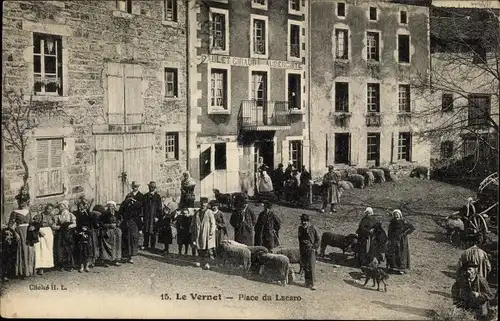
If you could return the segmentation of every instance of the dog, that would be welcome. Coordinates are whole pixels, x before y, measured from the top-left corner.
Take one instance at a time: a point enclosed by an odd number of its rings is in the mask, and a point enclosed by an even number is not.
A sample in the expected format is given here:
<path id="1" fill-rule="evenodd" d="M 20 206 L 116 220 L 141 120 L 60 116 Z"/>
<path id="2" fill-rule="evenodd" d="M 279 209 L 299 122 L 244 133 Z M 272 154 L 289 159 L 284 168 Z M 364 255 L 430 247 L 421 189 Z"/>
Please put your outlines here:
<path id="1" fill-rule="evenodd" d="M 219 203 L 221 206 L 224 205 L 229 209 L 233 209 L 233 195 L 229 193 L 224 193 L 226 194 L 220 193 L 221 192 L 217 189 L 213 189 L 213 191 L 215 198 Z"/>
<path id="2" fill-rule="evenodd" d="M 373 283 L 372 287 L 376 287 L 374 286 L 377 285 L 377 291 L 380 291 L 380 283 L 382 283 L 384 287 L 384 292 L 387 292 L 387 285 L 385 281 L 389 279 L 389 275 L 381 268 L 378 265 L 378 261 L 377 263 L 375 259 L 374 262 L 370 263 L 370 265 L 365 267 L 361 267 L 361 269 L 364 274 L 366 278 L 365 283 L 364 281 L 364 285 L 365 287 L 371 278 L 373 281 Z"/>

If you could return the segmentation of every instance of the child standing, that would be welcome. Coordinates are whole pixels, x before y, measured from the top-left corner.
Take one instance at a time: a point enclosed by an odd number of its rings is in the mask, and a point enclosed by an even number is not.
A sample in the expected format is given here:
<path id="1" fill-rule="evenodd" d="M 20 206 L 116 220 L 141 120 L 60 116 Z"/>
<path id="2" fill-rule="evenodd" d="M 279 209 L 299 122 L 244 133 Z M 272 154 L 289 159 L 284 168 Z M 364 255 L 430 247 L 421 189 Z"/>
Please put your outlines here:
<path id="1" fill-rule="evenodd" d="M 176 230 L 177 228 L 177 233 L 178 255 L 182 254 L 182 247 L 185 246 L 184 254 L 187 255 L 188 251 L 188 247 L 191 246 L 192 256 L 196 255 L 196 251 L 192 244 L 191 236 L 190 231 L 190 227 L 192 219 L 192 215 L 190 215 L 188 208 L 183 208 L 177 216 L 175 220 Z"/>
<path id="2" fill-rule="evenodd" d="M 161 216 L 155 226 L 156 231 L 158 234 L 158 242 L 164 244 L 163 254 L 169 254 L 169 246 L 172 242 L 173 236 L 172 237 L 171 218 L 171 213 L 168 208 L 164 206 Z"/>

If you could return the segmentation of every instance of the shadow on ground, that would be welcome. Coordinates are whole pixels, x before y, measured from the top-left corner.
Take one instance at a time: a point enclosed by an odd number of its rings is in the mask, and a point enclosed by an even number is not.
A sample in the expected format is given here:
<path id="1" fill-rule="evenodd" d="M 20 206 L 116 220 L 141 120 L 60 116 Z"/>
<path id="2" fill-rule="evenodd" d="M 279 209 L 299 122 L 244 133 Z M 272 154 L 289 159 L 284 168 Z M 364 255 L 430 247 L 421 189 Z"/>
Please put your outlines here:
<path id="1" fill-rule="evenodd" d="M 408 314 L 412 314 L 418 316 L 426 318 L 428 318 L 430 314 L 433 310 L 413 307 L 395 304 L 390 304 L 385 302 L 377 301 L 371 301 L 371 302 L 379 305 L 387 309 L 394 310 L 392 311 L 397 311 Z"/>
<path id="2" fill-rule="evenodd" d="M 441 291 L 429 290 L 428 292 L 432 294 L 434 294 L 442 296 L 446 298 L 451 298 L 451 294 L 447 292 Z"/>
<path id="3" fill-rule="evenodd" d="M 358 267 L 357 261 L 354 257 L 353 255 L 348 254 L 345 256 L 341 253 L 330 252 L 323 257 L 317 256 L 317 261 L 325 263 L 334 265 L 338 265 L 346 267 Z"/>
<path id="4" fill-rule="evenodd" d="M 375 291 L 379 292 L 376 287 L 371 286 L 372 284 L 371 282 L 365 286 L 365 285 L 359 283 L 352 279 L 344 279 L 343 281 L 347 284 L 348 284 L 354 287 L 362 289 L 371 291 Z"/>

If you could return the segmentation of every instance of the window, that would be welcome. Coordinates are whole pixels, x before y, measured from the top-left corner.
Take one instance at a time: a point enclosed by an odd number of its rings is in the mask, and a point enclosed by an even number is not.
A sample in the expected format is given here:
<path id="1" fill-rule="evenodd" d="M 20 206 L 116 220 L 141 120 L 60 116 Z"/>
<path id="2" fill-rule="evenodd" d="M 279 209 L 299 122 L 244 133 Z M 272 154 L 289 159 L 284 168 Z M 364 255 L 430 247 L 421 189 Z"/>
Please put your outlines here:
<path id="1" fill-rule="evenodd" d="M 294 140 L 289 142 L 289 160 L 295 168 L 300 169 L 302 166 L 302 141 L 298 140 Z"/>
<path id="2" fill-rule="evenodd" d="M 348 30 L 342 29 L 335 29 L 336 51 L 336 58 L 339 59 L 348 59 Z"/>
<path id="3" fill-rule="evenodd" d="M 448 112 L 453 111 L 454 107 L 454 103 L 453 94 L 442 94 L 442 103 L 441 110 L 444 112 Z"/>
<path id="4" fill-rule="evenodd" d="M 34 69 L 34 89 L 35 93 L 52 94 L 62 95 L 62 42 L 61 37 L 43 34 L 35 34 L 33 35 L 34 41 L 34 49 L 33 53 Z"/>
<path id="5" fill-rule="evenodd" d="M 376 165 L 379 161 L 380 149 L 380 134 L 378 133 L 368 133 L 367 136 L 367 161 L 375 161 Z"/>
<path id="6" fill-rule="evenodd" d="M 288 102 L 289 106 L 287 106 L 291 109 L 301 109 L 301 75 L 299 74 L 289 74 L 288 77 Z"/>
<path id="7" fill-rule="evenodd" d="M 178 96 L 178 74 L 177 69 L 171 68 L 165 68 L 165 96 L 168 97 L 172 97 L 177 98 Z"/>
<path id="8" fill-rule="evenodd" d="M 267 10 L 267 0 L 252 0 L 252 8 L 262 9 Z"/>
<path id="9" fill-rule="evenodd" d="M 403 24 L 407 24 L 408 22 L 407 12 L 405 11 L 400 11 L 400 23 Z"/>
<path id="10" fill-rule="evenodd" d="M 348 133 L 336 133 L 335 136 L 335 151 L 334 160 L 336 164 L 349 164 L 350 162 L 350 134 Z"/>
<path id="11" fill-rule="evenodd" d="M 164 20 L 169 21 L 177 21 L 177 0 L 165 0 L 164 16 Z"/>
<path id="12" fill-rule="evenodd" d="M 289 0 L 289 7 L 290 11 L 300 11 L 301 7 L 300 9 L 300 0 Z"/>
<path id="13" fill-rule="evenodd" d="M 132 0 L 117 0 L 116 2 L 117 8 L 118 10 L 126 12 L 130 14 L 132 13 Z"/>
<path id="14" fill-rule="evenodd" d="M 252 71 L 252 86 L 251 99 L 256 101 L 256 105 L 259 107 L 267 106 L 267 88 L 268 84 L 267 80 L 268 78 L 266 72 L 258 71 Z"/>
<path id="15" fill-rule="evenodd" d="M 368 84 L 367 87 L 367 108 L 368 112 L 380 112 L 380 85 L 378 84 Z"/>
<path id="16" fill-rule="evenodd" d="M 376 20 L 377 20 L 377 8 L 375 7 L 370 7 L 369 10 L 369 19 L 373 21 Z"/>
<path id="17" fill-rule="evenodd" d="M 179 160 L 179 133 L 177 132 L 167 132 L 166 134 L 165 147 L 165 153 L 166 151 L 165 158 L 167 160 Z"/>
<path id="18" fill-rule="evenodd" d="M 290 27 L 290 55 L 291 57 L 300 58 L 300 27 L 299 25 L 291 24 Z"/>
<path id="19" fill-rule="evenodd" d="M 410 85 L 399 85 L 399 111 L 402 112 L 409 112 L 411 111 L 410 104 L 411 100 L 410 91 Z"/>
<path id="20" fill-rule="evenodd" d="M 258 19 L 254 19 L 253 22 L 253 52 L 254 54 L 265 55 L 266 53 L 266 21 L 264 20 Z"/>
<path id="21" fill-rule="evenodd" d="M 398 35 L 398 52 L 399 62 L 408 63 L 410 62 L 410 36 L 408 35 Z"/>
<path id="22" fill-rule="evenodd" d="M 226 21 L 226 15 L 221 13 L 212 13 L 212 50 L 219 50 L 223 51 L 227 49 L 226 46 L 226 30 L 227 26 Z"/>
<path id="23" fill-rule="evenodd" d="M 473 94 L 468 97 L 469 101 L 468 114 L 468 125 L 471 126 L 478 125 L 483 126 L 488 124 L 491 107 L 491 97 L 488 95 Z"/>
<path id="24" fill-rule="evenodd" d="M 227 100 L 227 70 L 221 69 L 212 69 L 211 72 L 211 107 L 221 109 L 228 109 Z"/>
<path id="25" fill-rule="evenodd" d="M 454 149 L 454 142 L 452 141 L 443 141 L 445 142 L 441 142 L 440 150 L 441 158 L 448 158 L 452 157 Z"/>
<path id="26" fill-rule="evenodd" d="M 63 149 L 64 143 L 62 138 L 52 138 L 48 139 L 36 139 L 37 150 L 36 193 L 37 197 L 56 195 L 64 193 L 64 189 L 62 173 L 63 165 Z"/>
<path id="27" fill-rule="evenodd" d="M 399 133 L 398 144 L 398 160 L 402 160 L 411 161 L 411 133 L 405 132 L 401 133 Z"/>
<path id="28" fill-rule="evenodd" d="M 340 17 L 345 17 L 346 15 L 346 4 L 342 2 L 338 2 L 337 5 L 337 16 Z"/>
<path id="29" fill-rule="evenodd" d="M 377 32 L 367 32 L 367 59 L 370 60 L 375 61 L 379 61 L 379 33 Z"/>
<path id="30" fill-rule="evenodd" d="M 348 112 L 349 110 L 349 87 L 348 83 L 344 82 L 336 82 L 335 85 L 335 111 L 338 112 Z"/>
<path id="31" fill-rule="evenodd" d="M 214 162 L 215 170 L 223 170 L 227 169 L 227 160 L 226 147 L 226 143 L 217 143 L 213 146 L 215 146 L 214 157 Z"/>

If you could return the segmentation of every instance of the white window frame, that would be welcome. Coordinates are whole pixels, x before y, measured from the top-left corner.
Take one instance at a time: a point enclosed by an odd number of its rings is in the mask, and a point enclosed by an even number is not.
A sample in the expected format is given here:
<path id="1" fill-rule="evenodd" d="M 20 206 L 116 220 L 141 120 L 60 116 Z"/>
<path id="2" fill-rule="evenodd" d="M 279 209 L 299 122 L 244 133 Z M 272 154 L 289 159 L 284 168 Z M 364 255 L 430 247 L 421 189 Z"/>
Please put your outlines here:
<path id="1" fill-rule="evenodd" d="M 255 9 L 268 10 L 268 0 L 264 0 L 265 4 L 263 5 L 255 2 L 255 0 L 251 0 L 251 8 Z M 253 23 L 252 26 L 253 28 Z"/>
<path id="2" fill-rule="evenodd" d="M 207 93 L 208 102 L 207 100 L 208 114 L 231 114 L 231 66 L 224 64 L 213 63 L 209 64 L 207 78 L 208 76 L 207 87 L 208 90 Z M 211 84 L 212 70 L 214 69 L 220 69 L 226 71 L 226 102 L 227 108 L 216 106 L 212 106 L 211 102 L 212 98 L 211 89 Z"/>
<path id="3" fill-rule="evenodd" d="M 229 47 L 230 43 L 229 34 L 229 11 L 225 9 L 215 8 L 211 7 L 210 10 L 209 18 L 210 34 L 210 49 L 211 53 L 215 54 L 224 55 L 229 55 Z M 224 16 L 225 21 L 224 25 L 225 25 L 224 35 L 225 49 L 217 49 L 213 47 L 213 14 L 220 14 Z"/>
<path id="4" fill-rule="evenodd" d="M 132 14 L 133 10 L 133 0 L 116 0 L 116 9 L 119 11 L 124 12 L 130 14 Z M 130 6 L 130 12 L 127 8 L 127 6 Z"/>
<path id="5" fill-rule="evenodd" d="M 397 60 L 398 64 L 408 65 L 411 64 L 411 35 L 407 32 L 398 32 L 397 37 Z M 399 37 L 402 36 L 407 36 L 408 38 L 408 62 L 403 62 L 399 60 Z"/>
<path id="6" fill-rule="evenodd" d="M 368 16 L 368 20 L 372 22 L 375 22 L 379 20 L 379 12 L 378 7 L 374 6 L 369 6 L 367 12 Z M 371 19 L 370 14 L 370 10 L 371 8 L 375 8 L 376 12 L 376 19 Z"/>
<path id="7" fill-rule="evenodd" d="M 61 191 L 56 192 L 47 194 L 38 195 L 38 188 L 35 188 L 36 193 L 35 194 L 35 198 L 42 198 L 54 196 L 59 195 L 63 195 L 65 192 L 65 170 L 64 172 L 65 165 L 64 161 L 65 147 L 65 141 L 64 137 L 55 136 L 53 137 L 40 137 L 36 138 L 35 145 L 36 151 L 35 164 L 36 186 L 38 186 L 38 176 L 39 172 L 44 171 L 48 171 L 52 169 L 59 169 L 60 171 L 61 187 Z M 52 151 L 49 145 L 47 152 L 48 164 L 48 168 L 38 168 L 38 141 L 41 140 L 47 141 L 61 140 L 61 152 L 60 167 L 52 167 L 51 155 Z"/>
<path id="8" fill-rule="evenodd" d="M 250 17 L 251 20 L 250 25 L 250 57 L 253 58 L 269 59 L 269 27 L 268 18 L 267 16 L 257 15 L 251 14 Z M 265 29 L 265 33 L 264 37 L 265 43 L 265 54 L 261 54 L 257 53 L 254 52 L 254 21 L 256 20 L 260 20 L 264 21 Z"/>
<path id="9" fill-rule="evenodd" d="M 179 70 L 178 68 L 170 67 L 165 67 L 164 70 L 164 85 L 165 87 L 164 92 L 165 90 L 164 96 L 167 98 L 179 98 Z M 175 77 L 174 82 L 174 95 L 168 95 L 167 88 L 167 73 L 169 72 L 173 72 Z"/>
<path id="10" fill-rule="evenodd" d="M 168 161 L 175 161 L 179 160 L 179 155 L 180 151 L 179 146 L 179 136 L 180 136 L 179 132 L 165 132 L 165 160 Z M 169 153 L 173 153 L 173 156 L 170 156 Z M 176 156 L 177 153 L 177 158 Z"/>
<path id="11" fill-rule="evenodd" d="M 400 10 L 399 13 L 399 18 L 398 16 L 399 24 L 403 26 L 407 26 L 409 23 L 409 15 L 407 10 Z M 401 22 L 401 16 L 402 12 L 405 12 L 406 14 L 406 23 Z"/>
<path id="12" fill-rule="evenodd" d="M 285 72 L 286 76 L 285 81 L 285 101 L 288 101 L 289 91 L 288 83 L 289 75 L 296 75 L 300 76 L 300 89 L 299 87 L 300 95 L 300 106 L 299 110 L 304 110 L 305 105 L 304 102 L 304 97 L 303 90 L 304 84 L 303 73 L 299 70 L 291 70 L 287 69 Z"/>
<path id="13" fill-rule="evenodd" d="M 381 32 L 376 30 L 367 30 L 365 34 L 366 36 L 366 56 L 365 56 L 368 62 L 380 62 L 381 60 Z M 369 48 L 370 48 L 369 43 L 369 33 L 376 33 L 378 34 L 377 49 L 377 55 L 378 59 L 377 60 L 368 58 Z"/>
<path id="14" fill-rule="evenodd" d="M 376 137 L 378 136 L 378 148 L 375 149 L 378 150 L 378 157 L 380 161 L 381 147 L 381 133 L 377 132 L 368 132 L 366 138 L 366 158 L 367 162 L 374 161 L 376 161 L 376 159 L 370 159 L 369 155 L 377 155 L 377 153 L 369 152 L 370 146 L 377 146 L 376 144 L 371 144 L 370 141 L 370 136 Z"/>
<path id="15" fill-rule="evenodd" d="M 336 17 L 340 19 L 346 19 L 348 12 L 348 4 L 345 2 L 341 1 L 336 3 L 335 10 Z M 345 11 L 345 15 L 344 16 L 340 16 L 338 13 L 338 8 L 339 4 L 344 4 Z"/>
<path id="16" fill-rule="evenodd" d="M 288 161 L 293 163 L 293 156 L 294 150 L 292 150 L 292 145 L 293 147 L 294 143 L 300 142 L 300 151 L 299 153 L 299 149 L 296 149 L 295 152 L 300 154 L 300 163 L 298 159 L 297 162 L 300 166 L 300 167 L 303 165 L 304 157 L 303 153 L 304 147 L 304 143 L 302 139 L 292 139 L 287 141 L 288 145 L 289 143 L 289 150 Z M 298 167 L 299 166 L 295 167 L 298 169 L 301 169 L 296 167 Z"/>
<path id="17" fill-rule="evenodd" d="M 33 80 L 32 84 L 35 95 L 58 96 L 62 96 L 64 93 L 63 86 L 65 81 L 63 77 L 64 73 L 64 70 L 60 70 L 61 74 L 59 74 L 59 63 L 63 66 L 64 59 L 63 54 L 64 50 L 63 43 L 63 37 L 57 35 L 41 33 L 36 33 L 41 36 L 40 47 L 40 53 L 34 53 L 34 46 L 35 36 L 33 33 L 33 42 L 32 40 L 33 48 L 32 56 L 33 58 Z M 61 88 L 61 95 L 58 90 L 55 92 L 49 92 L 45 91 L 47 84 L 41 86 L 41 91 L 35 93 L 35 83 L 36 79 L 40 79 L 41 81 L 45 81 L 47 75 L 50 75 L 49 79 L 55 77 L 55 78 Z M 56 57 L 56 65 L 55 74 L 51 73 L 47 74 L 45 71 L 45 56 Z M 46 37 L 55 37 L 60 39 L 54 39 L 53 48 L 55 54 L 45 54 L 45 43 Z M 34 66 L 34 60 L 35 56 L 40 57 L 40 73 L 35 73 Z M 58 46 L 61 46 L 60 50 L 61 54 L 59 57 L 58 52 Z"/>
<path id="18" fill-rule="evenodd" d="M 255 72 L 263 72 L 267 73 L 267 91 L 266 93 L 268 102 L 270 100 L 271 86 L 271 68 L 268 66 L 263 65 L 259 66 L 255 65 L 248 68 L 248 100 L 252 100 L 252 73 Z"/>
<path id="19" fill-rule="evenodd" d="M 163 11 L 162 20 L 166 22 L 178 22 L 178 10 L 179 8 L 177 0 L 163 0 Z M 167 19 L 167 3 L 168 1 L 172 1 L 173 4 L 173 8 L 172 19 Z"/>
<path id="20" fill-rule="evenodd" d="M 376 82 L 371 82 L 366 84 L 366 109 L 368 113 L 380 113 L 381 105 L 381 94 L 380 96 L 381 88 L 381 84 Z M 378 85 L 378 98 L 377 96 L 378 102 L 378 111 L 376 110 L 371 110 L 371 105 L 372 107 L 373 103 L 371 100 L 374 98 L 372 97 L 370 97 L 370 89 L 369 91 L 370 85 Z M 376 103 L 375 106 L 377 105 Z"/>
<path id="21" fill-rule="evenodd" d="M 410 84 L 404 83 L 399 83 L 398 86 L 398 112 L 401 113 L 410 113 L 411 111 L 411 96 L 412 98 L 411 92 L 411 88 Z M 407 104 L 408 110 L 404 110 L 400 107 L 402 107 L 402 102 L 406 101 L 408 99 Z M 402 95 L 402 93 L 401 88 L 405 87 L 408 91 L 407 95 Z"/>
<path id="22" fill-rule="evenodd" d="M 292 20 L 288 20 L 288 26 L 287 55 L 287 59 L 290 61 L 301 61 L 303 55 L 302 54 L 302 30 L 303 26 L 302 23 Z M 291 43 L 290 39 L 291 37 L 292 25 L 297 26 L 299 29 L 299 34 L 298 47 L 299 57 L 292 56 Z"/>
<path id="23" fill-rule="evenodd" d="M 398 155 L 397 157 L 398 161 L 409 161 L 411 162 L 411 157 L 412 155 L 411 150 L 411 146 L 412 136 L 411 132 L 399 132 L 398 135 Z M 409 134 L 409 142 L 404 135 L 405 134 Z M 409 159 L 408 160 L 404 157 L 408 152 Z M 401 144 L 404 140 L 406 144 Z"/>
<path id="24" fill-rule="evenodd" d="M 337 25 L 334 29 L 334 43 L 335 41 L 334 48 L 334 54 L 335 60 L 349 60 L 350 54 L 350 44 L 349 29 L 344 27 L 337 27 Z M 347 50 L 347 56 L 344 58 L 338 57 L 338 52 L 339 42 L 337 38 L 337 31 L 344 31 L 346 32 L 347 42 L 347 48 L 344 47 L 344 43 L 341 43 L 345 50 L 346 48 Z"/>
<path id="25" fill-rule="evenodd" d="M 288 13 L 294 15 L 302 15 L 302 0 L 297 0 L 299 5 L 299 10 L 293 10 L 291 2 L 294 0 L 288 0 Z"/>

